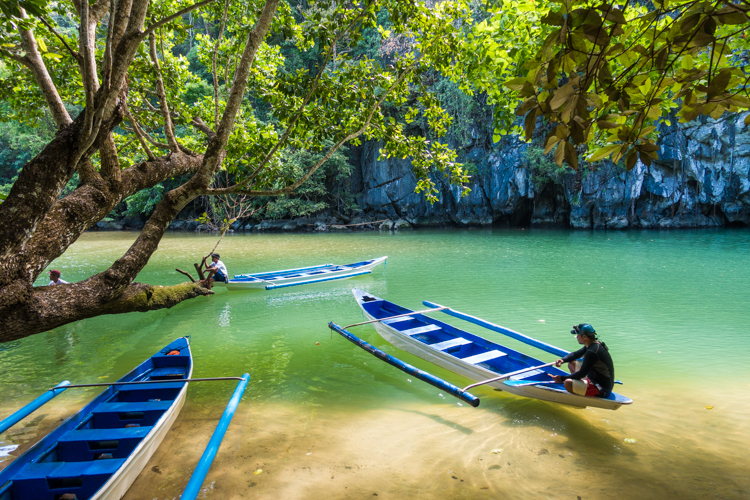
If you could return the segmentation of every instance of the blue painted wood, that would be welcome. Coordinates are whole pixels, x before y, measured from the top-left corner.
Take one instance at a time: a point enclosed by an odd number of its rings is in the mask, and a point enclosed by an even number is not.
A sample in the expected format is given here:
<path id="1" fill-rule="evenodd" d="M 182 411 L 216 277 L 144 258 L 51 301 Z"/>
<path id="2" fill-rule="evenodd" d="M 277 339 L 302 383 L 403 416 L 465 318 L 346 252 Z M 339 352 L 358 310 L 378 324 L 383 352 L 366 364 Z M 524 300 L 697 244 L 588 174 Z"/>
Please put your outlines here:
<path id="1" fill-rule="evenodd" d="M 532 367 L 538 367 L 542 361 L 420 313 L 403 307 L 355 288 L 353 292 L 366 317 L 383 320 L 382 328 L 393 330 L 392 335 L 396 335 L 410 347 L 414 347 L 412 354 L 464 375 L 470 372 L 473 379 L 479 381 L 491 379 L 495 377 L 475 378 L 482 375 L 472 371 L 467 367 L 473 367 L 465 361 L 476 360 L 476 356 L 493 351 L 503 352 L 507 355 L 490 359 L 477 365 L 488 371 L 501 375 Z M 571 394 L 563 389 L 559 390 L 553 385 L 538 383 L 550 381 L 549 375 L 567 375 L 567 373 L 554 366 L 547 367 L 512 377 L 523 379 L 523 383 L 535 381 L 518 395 L 557 402 L 558 395 L 551 399 L 544 391 L 559 392 L 568 396 L 566 404 L 577 406 L 594 406 L 610 409 L 617 409 L 621 405 L 632 404 L 632 400 L 613 392 L 608 398 L 588 398 Z M 426 333 L 408 336 L 403 332 L 426 325 L 435 325 L 441 328 Z M 423 349 L 418 343 L 433 349 L 446 359 L 439 360 L 445 364 L 431 360 L 434 356 L 430 353 L 429 357 L 421 356 Z M 409 315 L 408 321 L 387 321 L 397 315 Z M 512 381 L 504 382 L 505 387 L 515 389 L 520 386 Z M 425 305 L 435 309 L 443 306 L 424 300 Z M 461 344 L 446 348 L 442 347 L 459 338 Z M 556 354 L 567 353 L 559 349 Z"/>
<path id="2" fill-rule="evenodd" d="M 117 472 L 131 453 L 148 435 L 152 427 L 176 400 L 184 383 L 178 384 L 166 382 L 148 386 L 108 387 L 77 413 L 65 421 L 0 472 L 0 500 L 55 500 L 64 494 L 72 494 L 81 499 L 90 498 Z M 181 366 L 187 370 L 179 377 L 186 378 L 192 363 L 188 339 L 183 337 L 176 340 L 120 378 L 117 382 L 148 381 L 151 374 L 165 368 L 173 371 Z M 180 351 L 179 355 L 166 355 L 173 350 Z M 55 387 L 51 391 L 61 391 L 66 387 Z"/>
<path id="3" fill-rule="evenodd" d="M 502 334 L 538 348 L 544 351 L 563 357 L 570 353 L 570 352 L 543 342 L 514 331 L 467 314 L 448 308 L 441 311 L 441 312 Z M 438 304 L 425 300 L 423 304 L 432 308 L 445 307 Z"/>
<path id="4" fill-rule="evenodd" d="M 197 496 L 224 437 L 226 431 L 249 381 L 249 374 L 246 373 L 242 376 L 243 380 L 239 382 L 217 426 L 188 483 L 181 497 L 181 500 L 195 500 Z"/>
<path id="5" fill-rule="evenodd" d="M 281 284 L 267 285 L 265 290 L 269 290 L 294 286 L 329 281 L 337 280 L 346 279 L 357 276 L 371 273 L 371 270 L 366 270 L 347 274 L 334 276 L 330 277 L 321 277 L 308 280 L 300 281 L 291 283 Z"/>
<path id="6" fill-rule="evenodd" d="M 55 397 L 63 392 L 66 388 L 65 386 L 70 385 L 70 381 L 63 381 L 54 388 L 46 392 L 30 403 L 4 419 L 0 423 L 0 434 L 4 432 L 37 409 L 45 404 Z"/>
<path id="7" fill-rule="evenodd" d="M 333 322 L 329 322 L 329 327 L 356 345 L 391 365 L 429 384 L 434 386 L 463 401 L 469 404 L 473 407 L 477 407 L 480 403 L 480 399 L 456 386 L 445 381 L 431 374 L 406 363 L 380 350 L 363 340 L 357 337 Z"/>
<path id="8" fill-rule="evenodd" d="M 361 267 L 368 265 L 381 258 L 377 258 L 350 264 L 342 265 L 331 264 L 275 271 L 269 272 L 242 274 L 235 275 L 233 281 L 241 282 L 242 281 L 272 281 L 276 279 L 290 278 L 304 274 L 315 275 L 321 275 L 343 270 L 350 269 L 354 271 Z"/>

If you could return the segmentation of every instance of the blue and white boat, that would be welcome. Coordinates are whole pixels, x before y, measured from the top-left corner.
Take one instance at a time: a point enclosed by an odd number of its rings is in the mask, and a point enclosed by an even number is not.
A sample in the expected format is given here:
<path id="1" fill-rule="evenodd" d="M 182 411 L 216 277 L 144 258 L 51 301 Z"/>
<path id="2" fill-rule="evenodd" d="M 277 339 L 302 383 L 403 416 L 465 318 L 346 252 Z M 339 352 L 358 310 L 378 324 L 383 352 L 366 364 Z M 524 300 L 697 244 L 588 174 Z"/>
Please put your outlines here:
<path id="1" fill-rule="evenodd" d="M 212 286 L 225 287 L 229 290 L 234 290 L 271 289 L 329 281 L 347 279 L 371 273 L 373 268 L 386 262 L 387 256 L 377 258 L 345 265 L 327 264 L 309 267 L 267 272 L 236 275 L 227 282 L 215 282 Z"/>
<path id="2" fill-rule="evenodd" d="M 121 499 L 158 447 L 172 425 L 184 404 L 188 383 L 179 380 L 190 379 L 193 367 L 192 357 L 188 338 L 184 337 L 174 341 L 121 378 L 117 382 L 157 382 L 153 383 L 125 385 L 114 384 L 106 389 L 82 409 L 16 459 L 0 473 L 0 500 L 56 500 L 65 499 L 88 500 Z"/>
<path id="3" fill-rule="evenodd" d="M 403 350 L 453 372 L 479 382 L 497 378 L 501 379 L 487 384 L 494 388 L 520 396 L 580 407 L 588 406 L 614 410 L 623 405 L 631 404 L 632 400 L 613 392 L 608 398 L 588 397 L 569 393 L 562 384 L 553 383 L 550 375 L 566 375 L 567 373 L 547 363 L 499 344 L 424 315 L 425 311 L 415 312 L 361 290 L 353 289 L 354 296 L 368 320 L 382 320 L 373 323 L 377 331 L 386 341 Z M 428 311 L 442 311 L 513 337 L 554 353 L 559 357 L 567 352 L 498 326 L 429 302 L 424 303 L 434 308 Z"/>

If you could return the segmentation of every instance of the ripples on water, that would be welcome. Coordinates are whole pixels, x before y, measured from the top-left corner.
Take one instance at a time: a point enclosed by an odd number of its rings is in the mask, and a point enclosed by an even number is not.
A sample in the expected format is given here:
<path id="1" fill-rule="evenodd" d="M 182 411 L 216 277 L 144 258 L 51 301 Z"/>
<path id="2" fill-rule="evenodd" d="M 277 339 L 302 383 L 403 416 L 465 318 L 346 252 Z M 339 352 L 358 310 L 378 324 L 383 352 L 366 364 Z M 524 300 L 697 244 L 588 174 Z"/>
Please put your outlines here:
<path id="1" fill-rule="evenodd" d="M 329 263 L 346 263 L 389 254 L 387 267 L 353 280 L 262 292 L 225 292 L 180 304 L 171 310 L 95 318 L 0 346 L 0 418 L 65 378 L 78 383 L 114 380 L 177 336 L 192 335 L 196 377 L 251 374 L 251 382 L 209 478 L 207 495 L 217 498 L 358 498 L 364 496 L 435 498 L 540 498 L 748 498 L 750 491 L 745 450 L 750 441 L 749 373 L 750 233 L 746 231 L 602 232 L 479 230 L 432 232 L 227 236 L 218 249 L 231 274 Z M 362 317 L 350 293 L 355 286 L 416 310 L 426 298 L 571 350 L 576 347 L 569 325 L 591 322 L 611 349 L 622 385 L 616 389 L 635 400 L 635 405 L 615 411 L 577 410 L 477 388 L 483 404 L 474 410 L 388 366 L 329 331 L 326 322 L 355 323 Z M 188 402 L 169 436 L 126 498 L 174 498 L 181 490 L 234 387 L 230 384 L 191 384 Z M 136 233 L 91 233 L 53 264 L 68 281 L 80 280 L 105 268 L 133 242 Z M 187 268 L 213 247 L 216 236 L 168 235 L 138 281 L 167 285 L 183 281 L 173 268 Z M 95 394 L 69 390 L 19 428 L 0 437 L 1 445 L 27 445 Z M 391 347 L 367 325 L 354 332 L 383 350 L 461 386 L 468 381 Z M 443 314 L 442 320 L 549 361 L 551 356 Z"/>

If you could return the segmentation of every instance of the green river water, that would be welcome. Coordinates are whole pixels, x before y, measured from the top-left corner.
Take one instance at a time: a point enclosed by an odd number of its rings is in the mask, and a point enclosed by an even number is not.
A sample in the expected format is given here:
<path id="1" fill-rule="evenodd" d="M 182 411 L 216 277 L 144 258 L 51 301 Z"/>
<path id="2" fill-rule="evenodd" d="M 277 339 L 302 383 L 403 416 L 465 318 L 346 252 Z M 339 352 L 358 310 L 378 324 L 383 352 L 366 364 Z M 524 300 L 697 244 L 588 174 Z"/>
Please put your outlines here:
<path id="1" fill-rule="evenodd" d="M 178 336 L 191 335 L 196 377 L 251 375 L 250 383 L 204 486 L 203 498 L 230 499 L 466 498 L 641 499 L 684 498 L 750 498 L 750 367 L 750 231 L 604 232 L 534 231 L 517 229 L 386 233 L 229 235 L 218 249 L 231 274 L 331 263 L 349 263 L 388 254 L 387 265 L 356 279 L 268 291 L 230 292 L 219 288 L 214 296 L 187 301 L 169 310 L 94 318 L 0 346 L 0 419 L 62 380 L 85 383 L 115 380 Z M 329 320 L 344 325 L 363 320 L 350 291 L 356 286 L 411 309 L 423 309 L 422 299 L 440 303 L 572 351 L 578 346 L 569 331 L 573 323 L 590 322 L 610 348 L 621 385 L 615 389 L 635 402 L 616 411 L 572 408 L 523 398 L 481 387 L 471 391 L 483 400 L 476 410 L 374 358 L 326 328 Z M 178 499 L 234 388 L 235 382 L 190 384 L 187 402 L 170 432 L 125 499 Z M 87 233 L 53 265 L 70 282 L 103 270 L 135 240 L 136 233 Z M 174 268 L 188 269 L 215 245 L 216 235 L 168 234 L 137 281 L 165 285 L 184 281 Z M 0 437 L 0 446 L 21 445 L 0 467 L 96 395 L 95 389 L 69 390 Z M 368 325 L 351 331 L 401 359 L 462 387 L 470 381 L 391 347 Z M 432 316 L 550 362 L 553 356 L 438 312 Z"/>

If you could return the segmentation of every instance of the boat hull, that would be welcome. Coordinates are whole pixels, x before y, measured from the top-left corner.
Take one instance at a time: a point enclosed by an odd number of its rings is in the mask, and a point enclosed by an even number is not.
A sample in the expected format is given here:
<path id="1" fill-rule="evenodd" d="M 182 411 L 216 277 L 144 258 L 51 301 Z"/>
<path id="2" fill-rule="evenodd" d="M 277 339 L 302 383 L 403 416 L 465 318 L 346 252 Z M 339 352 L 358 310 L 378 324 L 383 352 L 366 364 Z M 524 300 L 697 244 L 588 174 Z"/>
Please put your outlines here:
<path id="1" fill-rule="evenodd" d="M 164 439 L 180 412 L 185 402 L 188 384 L 184 382 L 183 387 L 169 411 L 165 413 L 157 424 L 136 449 L 117 474 L 110 479 L 90 500 L 118 500 L 123 497 L 143 470 Z M 192 362 L 188 375 L 188 379 L 192 377 Z"/>
<path id="2" fill-rule="evenodd" d="M 431 347 L 427 344 L 416 339 L 383 322 L 375 322 L 373 325 L 382 338 L 396 347 L 409 353 L 476 382 L 487 380 L 497 377 L 502 374 L 474 364 L 467 363 L 456 357 Z M 504 391 L 519 396 L 547 401 L 581 408 L 592 407 L 615 410 L 624 404 L 633 403 L 627 398 L 617 395 L 611 399 L 587 397 L 570 393 L 563 389 L 561 384 L 527 384 L 516 386 L 520 381 L 499 381 L 486 384 L 496 389 Z M 367 311 L 363 304 L 363 297 L 366 293 L 355 289 L 354 294 L 365 316 L 369 320 L 378 319 Z M 553 367 L 548 370 L 555 374 L 564 374 L 559 370 Z M 534 360 L 533 366 L 541 365 L 542 361 Z M 419 315 L 414 315 L 427 320 L 432 319 Z M 465 332 L 465 337 L 476 337 Z M 435 320 L 433 324 L 443 324 Z"/>
<path id="3" fill-rule="evenodd" d="M 0 500 L 54 500 L 66 494 L 74 495 L 81 500 L 118 500 L 124 495 L 162 442 L 185 402 L 188 383 L 182 380 L 191 378 L 193 369 L 192 357 L 188 337 L 182 337 L 174 341 L 136 367 L 104 390 L 82 409 L 44 437 L 0 473 Z"/>
<path id="4" fill-rule="evenodd" d="M 212 286 L 224 288 L 230 291 L 257 290 L 271 289 L 275 286 L 286 285 L 310 281 L 314 277 L 320 277 L 322 281 L 351 279 L 361 274 L 362 271 L 369 271 L 386 261 L 387 257 L 382 257 L 365 262 L 360 265 L 353 265 L 339 266 L 331 264 L 306 268 L 301 268 L 282 271 L 278 271 L 280 277 L 272 278 L 268 276 L 275 273 L 257 273 L 245 275 L 248 279 L 242 279 L 237 276 L 227 282 L 215 282 Z M 360 274 L 352 274 L 359 272 Z"/>

